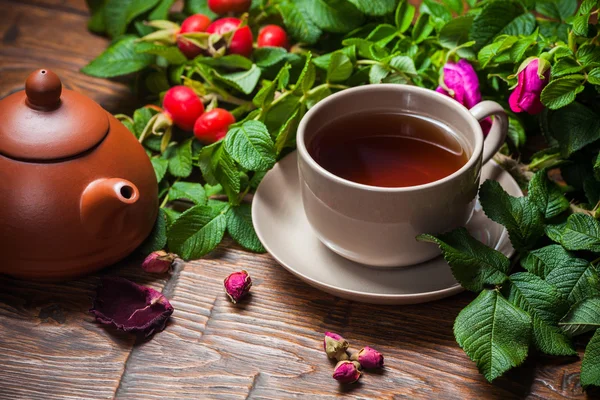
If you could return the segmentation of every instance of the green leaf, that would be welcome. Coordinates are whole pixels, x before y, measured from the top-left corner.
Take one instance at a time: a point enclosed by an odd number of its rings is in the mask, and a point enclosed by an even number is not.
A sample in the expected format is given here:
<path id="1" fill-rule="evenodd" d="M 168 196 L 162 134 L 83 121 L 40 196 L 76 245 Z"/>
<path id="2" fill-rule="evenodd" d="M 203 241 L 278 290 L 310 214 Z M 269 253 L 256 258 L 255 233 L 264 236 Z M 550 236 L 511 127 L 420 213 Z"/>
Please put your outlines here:
<path id="1" fill-rule="evenodd" d="M 591 385 L 600 386 L 600 331 L 597 330 L 587 345 L 581 366 L 580 382 L 584 389 Z"/>
<path id="2" fill-rule="evenodd" d="M 275 93 L 278 87 L 283 87 L 287 86 L 287 81 L 289 78 L 289 71 L 290 67 L 287 63 L 278 73 L 274 80 L 270 82 L 269 81 L 265 81 L 262 88 L 261 88 L 253 99 L 253 104 L 260 108 L 270 105 L 274 99 Z M 286 81 L 284 85 L 282 81 Z"/>
<path id="3" fill-rule="evenodd" d="M 185 13 L 189 15 L 198 14 L 203 14 L 207 16 L 212 20 L 216 18 L 217 14 L 213 13 L 208 6 L 207 0 L 186 0 L 184 3 L 184 7 Z"/>
<path id="4" fill-rule="evenodd" d="M 309 44 L 315 44 L 321 35 L 322 31 L 309 17 L 307 12 L 307 8 L 311 3 L 307 0 L 299 0 L 293 1 L 289 0 L 285 0 L 276 6 L 280 12 L 287 29 L 291 36 L 297 40 Z"/>
<path id="5" fill-rule="evenodd" d="M 138 252 L 145 256 L 155 251 L 159 250 L 164 249 L 167 243 L 166 229 L 166 216 L 164 210 L 159 208 L 156 221 L 152 231 L 142 244 L 138 247 L 137 252 Z"/>
<path id="6" fill-rule="evenodd" d="M 227 151 L 242 167 L 253 171 L 268 170 L 273 167 L 276 161 L 274 144 L 266 127 L 262 122 L 253 120 L 245 122 L 243 125 L 230 129 L 225 139 L 225 147 Z"/>
<path id="7" fill-rule="evenodd" d="M 107 0 L 105 7 L 105 20 L 108 34 L 112 37 L 115 38 L 125 33 L 127 26 L 134 18 L 151 9 L 160 1 L 158 0 Z"/>
<path id="8" fill-rule="evenodd" d="M 545 0 L 539 1 L 539 0 L 535 2 L 535 6 L 536 12 L 554 19 L 565 21 L 574 14 L 577 9 L 577 0 Z"/>
<path id="9" fill-rule="evenodd" d="M 470 16 L 460 16 L 451 20 L 443 26 L 439 33 L 439 42 L 442 47 L 452 50 L 468 42 L 469 40 L 469 34 L 474 17 L 469 15 Z M 474 53 L 472 49 L 468 48 L 460 48 L 457 52 L 458 55 L 463 58 L 470 58 L 474 57 Z"/>
<path id="10" fill-rule="evenodd" d="M 385 66 L 384 66 L 380 64 L 375 64 L 371 66 L 369 74 L 369 80 L 371 84 L 376 84 L 381 83 L 383 79 L 387 77 L 390 74 L 391 70 Z"/>
<path id="11" fill-rule="evenodd" d="M 501 40 L 497 40 L 481 49 L 478 54 L 478 60 L 484 68 L 497 56 L 503 51 L 511 48 L 518 40 L 518 38 L 514 36 L 507 36 Z"/>
<path id="12" fill-rule="evenodd" d="M 138 139 L 154 114 L 150 109 L 146 107 L 142 107 L 134 111 L 133 116 L 134 124 L 135 135 Z"/>
<path id="13" fill-rule="evenodd" d="M 553 21 L 538 21 L 538 25 L 540 30 L 541 35 L 546 38 L 552 38 L 556 40 L 568 41 L 568 33 L 570 29 L 569 25 L 565 23 Z"/>
<path id="14" fill-rule="evenodd" d="M 156 157 L 154 157 L 150 159 L 155 172 L 158 184 L 159 183 L 160 183 L 166 174 L 169 162 L 165 159 Z"/>
<path id="15" fill-rule="evenodd" d="M 577 258 L 567 251 L 561 245 L 553 244 L 529 252 L 525 257 L 521 259 L 521 266 L 528 271 L 538 276 L 543 279 L 547 277 L 549 273 L 558 268 L 573 269 L 587 268 L 589 263 L 585 260 Z"/>
<path id="16" fill-rule="evenodd" d="M 594 85 L 600 85 L 600 67 L 597 67 L 588 72 L 588 82 Z"/>
<path id="17" fill-rule="evenodd" d="M 396 0 L 379 0 L 375 1 L 371 0 L 347 0 L 348 2 L 353 4 L 358 10 L 364 14 L 371 16 L 382 16 L 390 13 L 394 11 L 396 6 Z"/>
<path id="18" fill-rule="evenodd" d="M 251 206 L 248 204 L 242 204 L 238 206 L 230 208 L 226 215 L 227 223 L 227 230 L 231 237 L 244 248 L 256 252 L 264 252 L 266 251 L 255 232 L 252 220 L 251 211 Z"/>
<path id="19" fill-rule="evenodd" d="M 511 35 L 520 36 L 518 35 L 524 36 L 532 34 L 534 32 L 536 25 L 536 20 L 534 14 L 530 13 L 526 13 L 521 15 L 516 18 L 503 29 L 501 33 Z"/>
<path id="20" fill-rule="evenodd" d="M 305 10 L 312 21 L 320 28 L 328 32 L 345 33 L 350 31 L 356 28 L 362 24 L 364 20 L 363 14 L 357 10 L 355 6 L 344 0 L 301 0 L 300 2 L 306 5 Z"/>
<path id="21" fill-rule="evenodd" d="M 427 39 L 434 29 L 434 26 L 430 22 L 430 14 L 420 14 L 413 28 L 412 33 L 412 38 L 415 43 L 420 43 Z"/>
<path id="22" fill-rule="evenodd" d="M 286 60 L 288 55 L 288 53 L 286 49 L 279 47 L 261 47 L 254 50 L 253 55 L 256 64 L 261 68 L 266 68 L 277 64 Z"/>
<path id="23" fill-rule="evenodd" d="M 167 20 L 169 15 L 169 11 L 175 0 L 159 0 L 158 4 L 151 12 L 148 17 L 150 21 L 159 20 Z"/>
<path id="24" fill-rule="evenodd" d="M 277 135 L 275 142 L 275 152 L 279 155 L 284 148 L 290 146 L 290 139 L 293 139 L 300 119 L 300 105 L 296 110 L 281 127 Z M 328 88 L 324 88 L 328 90 Z"/>
<path id="25" fill-rule="evenodd" d="M 554 285 L 571 304 L 593 296 L 600 296 L 600 280 L 597 272 L 594 266 L 588 263 L 577 263 L 574 261 L 567 265 L 562 265 L 554 269 L 547 275 L 546 280 L 548 283 Z"/>
<path id="26" fill-rule="evenodd" d="M 203 175 L 208 184 L 213 185 L 220 184 L 223 190 L 227 195 L 232 203 L 238 202 L 238 196 L 241 188 L 239 171 L 234 160 L 225 149 L 222 140 L 212 145 L 203 147 L 199 154 L 199 165 Z"/>
<path id="27" fill-rule="evenodd" d="M 351 38 L 343 40 L 342 44 L 346 46 L 356 46 L 358 53 L 361 57 L 373 60 L 378 60 L 388 54 L 387 50 L 377 44 L 365 39 L 357 38 Z M 330 62 L 331 56 L 339 51 L 336 52 L 327 54 L 328 55 L 321 56 L 315 59 L 315 63 L 318 67 L 326 69 L 328 68 Z"/>
<path id="28" fill-rule="evenodd" d="M 487 285 L 500 285 L 506 280 L 510 267 L 510 260 L 501 253 L 485 245 L 472 237 L 465 228 L 459 228 L 450 232 L 436 236 L 425 234 L 417 236 L 417 241 L 424 241 L 438 244 L 445 259 L 451 267 L 454 277 L 464 288 L 476 292 L 481 291 Z"/>
<path id="29" fill-rule="evenodd" d="M 454 325 L 454 333 L 457 341 L 471 359 L 475 361 L 480 371 L 488 381 L 492 381 L 513 367 L 520 365 L 527 356 L 532 327 L 532 321 L 528 314 L 511 304 L 496 290 L 484 290 L 478 297 L 459 313 Z"/>
<path id="30" fill-rule="evenodd" d="M 150 54 L 160 56 L 166 59 L 170 64 L 177 65 L 185 63 L 187 59 L 183 53 L 175 46 L 167 46 L 157 45 L 153 43 L 145 42 L 140 42 L 135 45 L 135 51 L 139 53 Z"/>
<path id="31" fill-rule="evenodd" d="M 559 77 L 563 76 L 577 73 L 584 69 L 584 66 L 580 65 L 577 61 L 572 58 L 568 57 L 563 57 L 555 63 L 552 67 L 552 77 Z"/>
<path id="32" fill-rule="evenodd" d="M 327 73 L 327 82 L 339 82 L 348 79 L 351 75 L 353 71 L 353 67 L 352 62 L 349 57 L 344 54 L 340 52 L 336 52 L 332 54 L 331 59 Z"/>
<path id="33" fill-rule="evenodd" d="M 382 61 L 384 63 L 398 72 L 416 77 L 417 73 L 416 68 L 413 61 L 409 56 L 398 55 Z"/>
<path id="34" fill-rule="evenodd" d="M 272 105 L 265 118 L 264 122 L 270 132 L 274 134 L 279 131 L 281 127 L 292 115 L 297 109 L 300 102 L 300 96 L 290 94 L 280 101 Z"/>
<path id="35" fill-rule="evenodd" d="M 596 113 L 587 107 L 577 102 L 575 102 L 565 107 L 553 112 L 549 113 L 549 124 L 552 136 L 558 141 L 562 156 L 566 157 L 592 143 L 600 138 L 600 118 Z"/>
<path id="36" fill-rule="evenodd" d="M 570 215 L 567 220 L 567 223 L 563 231 L 561 242 L 564 247 L 569 250 L 587 250 L 595 252 L 600 252 L 600 223 L 592 217 L 586 214 L 581 214 L 580 213 Z"/>
<path id="37" fill-rule="evenodd" d="M 589 28 L 589 22 L 590 14 L 585 14 L 576 17 L 571 20 L 572 29 L 573 33 L 579 36 L 587 37 Z"/>
<path id="38" fill-rule="evenodd" d="M 472 24 L 470 32 L 470 39 L 476 42 L 474 47 L 477 51 L 493 41 L 496 36 L 502 33 L 513 35 L 524 34 L 529 34 L 532 32 L 519 32 L 519 29 L 524 29 L 529 28 L 527 19 L 524 21 L 520 20 L 514 24 L 513 23 L 517 18 L 524 14 L 523 8 L 518 2 L 501 0 L 488 3 L 483 9 L 475 18 Z"/>
<path id="39" fill-rule="evenodd" d="M 569 340 L 560 329 L 556 326 L 558 322 L 568 309 L 569 305 L 555 287 L 549 284 L 539 277 L 527 272 L 521 272 L 510 275 L 510 289 L 508 299 L 515 306 L 526 312 L 532 317 L 534 342 L 537 348 L 546 354 L 555 355 L 573 355 L 577 354 Z"/>
<path id="40" fill-rule="evenodd" d="M 205 255 L 214 249 L 221 241 L 226 229 L 226 219 L 225 214 L 226 210 L 219 210 L 213 207 L 202 205 L 198 205 L 184 212 L 171 226 L 168 233 L 168 245 L 170 250 L 178 255 L 185 260 L 197 259 Z"/>
<path id="41" fill-rule="evenodd" d="M 572 306 L 568 312 L 560 322 L 559 324 L 565 332 L 572 336 L 576 336 L 596 329 L 600 327 L 600 297 L 592 297 L 583 299 Z"/>
<path id="42" fill-rule="evenodd" d="M 486 215 L 494 221 L 505 226 L 509 234 L 511 242 L 516 249 L 523 250 L 531 247 L 544 232 L 543 219 L 542 215 L 529 198 L 525 197 L 516 198 L 509 195 L 505 192 L 497 181 L 488 180 L 481 185 L 479 193 L 479 198 L 483 209 Z"/>
<path id="43" fill-rule="evenodd" d="M 166 219 L 166 223 L 167 231 L 174 222 L 178 219 L 181 214 L 181 213 L 169 208 L 162 208 L 160 209 L 164 211 Z"/>
<path id="44" fill-rule="evenodd" d="M 143 69 L 153 63 L 155 57 L 149 54 L 139 53 L 135 51 L 136 36 L 125 36 L 113 44 L 112 44 L 103 52 L 86 66 L 81 69 L 82 72 L 88 75 L 97 77 L 106 78 L 129 74 Z"/>
<path id="45" fill-rule="evenodd" d="M 517 149 L 525 145 L 526 139 L 526 135 L 525 130 L 521 122 L 516 117 L 509 116 L 508 138 L 512 141 L 514 145 Z"/>
<path id="46" fill-rule="evenodd" d="M 398 33 L 403 33 L 410 28 L 412 22 L 416 11 L 416 9 L 413 5 L 409 4 L 407 0 L 400 0 L 395 13 L 395 23 L 398 29 Z"/>
<path id="47" fill-rule="evenodd" d="M 105 9 L 105 0 L 86 0 L 87 5 L 90 11 L 91 16 L 88 22 L 88 29 L 95 33 L 101 34 L 106 32 Z"/>
<path id="48" fill-rule="evenodd" d="M 557 79 L 553 79 L 544 89 L 541 94 L 540 99 L 544 105 L 550 109 L 555 110 L 568 105 L 574 101 L 577 94 L 584 90 L 583 84 L 585 79 L 584 75 L 570 75 Z"/>
<path id="49" fill-rule="evenodd" d="M 548 178 L 546 170 L 541 170 L 534 175 L 529 183 L 528 196 L 533 204 L 535 204 L 547 220 L 560 214 L 569 208 L 570 203 L 563 194 L 558 186 Z"/>
<path id="50" fill-rule="evenodd" d="M 210 57 L 196 57 L 194 60 L 195 63 L 199 63 L 201 64 L 219 68 L 238 69 L 248 70 L 252 69 L 253 65 L 252 61 L 247 58 L 236 54 L 232 54 L 221 57 L 216 58 Z M 254 52 L 256 53 L 259 49 Z"/>
<path id="51" fill-rule="evenodd" d="M 294 86 L 294 94 L 305 94 L 306 90 L 306 83 L 305 81 L 310 79 L 313 80 L 315 79 L 314 71 L 311 72 L 312 54 L 306 54 L 306 59 L 305 64 Z"/>
<path id="52" fill-rule="evenodd" d="M 600 47 L 594 44 L 584 43 L 586 44 L 581 45 L 577 51 L 576 56 L 578 61 L 587 67 L 595 67 L 600 66 Z"/>
<path id="53" fill-rule="evenodd" d="M 222 74 L 213 69 L 213 73 L 216 79 L 240 91 L 245 94 L 250 94 L 256 87 L 261 75 L 261 69 L 257 65 L 253 65 L 249 70 L 245 71 Z"/>
<path id="54" fill-rule="evenodd" d="M 169 163 L 169 173 L 175 177 L 186 178 L 191 174 L 192 170 L 192 140 L 188 139 L 175 147 L 171 154 L 167 156 Z"/>
<path id="55" fill-rule="evenodd" d="M 201 184 L 197 183 L 189 182 L 175 182 L 169 190 L 168 195 L 169 201 L 180 200 L 188 200 L 192 202 L 197 205 L 204 205 L 207 201 L 207 197 L 204 188 Z"/>
<path id="56" fill-rule="evenodd" d="M 464 10 L 464 4 L 463 0 L 442 0 L 442 3 L 452 10 L 454 12 L 458 14 L 462 14 Z"/>

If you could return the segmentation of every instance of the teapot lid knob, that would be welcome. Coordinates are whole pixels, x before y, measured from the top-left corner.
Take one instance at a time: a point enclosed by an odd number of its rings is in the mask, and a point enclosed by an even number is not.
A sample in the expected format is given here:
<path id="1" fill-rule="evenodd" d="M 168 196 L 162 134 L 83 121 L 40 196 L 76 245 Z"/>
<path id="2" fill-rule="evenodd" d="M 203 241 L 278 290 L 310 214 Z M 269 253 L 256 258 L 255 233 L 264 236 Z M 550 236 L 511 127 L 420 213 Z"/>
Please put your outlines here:
<path id="1" fill-rule="evenodd" d="M 27 103 L 31 108 L 43 110 L 52 110 L 58 107 L 60 103 L 60 99 L 62 91 L 62 85 L 59 77 L 53 72 L 47 69 L 39 69 L 30 74 L 25 83 L 25 90 L 27 97 Z"/>

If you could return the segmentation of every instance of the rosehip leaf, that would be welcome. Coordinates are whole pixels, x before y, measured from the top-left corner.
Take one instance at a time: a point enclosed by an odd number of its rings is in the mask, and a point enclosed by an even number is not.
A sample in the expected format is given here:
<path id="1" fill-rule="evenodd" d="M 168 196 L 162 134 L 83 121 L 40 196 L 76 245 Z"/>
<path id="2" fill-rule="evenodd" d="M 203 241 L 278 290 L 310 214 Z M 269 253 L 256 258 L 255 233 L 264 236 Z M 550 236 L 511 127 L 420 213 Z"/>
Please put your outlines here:
<path id="1" fill-rule="evenodd" d="M 581 71 L 585 68 L 584 66 L 579 64 L 576 60 L 570 57 L 563 57 L 556 62 L 552 67 L 551 72 L 552 77 L 559 77 L 563 76 L 577 73 Z"/>
<path id="2" fill-rule="evenodd" d="M 222 74 L 213 69 L 214 76 L 217 80 L 222 82 L 233 88 L 238 90 L 245 94 L 250 94 L 256 87 L 261 75 L 261 69 L 257 65 L 253 65 L 249 70 L 245 71 Z"/>
<path id="3" fill-rule="evenodd" d="M 305 0 L 295 1 L 285 0 L 276 5 L 289 32 L 296 40 L 309 44 L 314 44 L 319 38 L 322 32 L 320 28 L 309 18 L 307 8 L 311 4 Z"/>
<path id="4" fill-rule="evenodd" d="M 178 145 L 169 147 L 165 154 L 169 162 L 168 170 L 170 174 L 176 177 L 185 178 L 191 174 L 193 165 L 192 160 L 192 140 L 189 139 Z"/>
<path id="5" fill-rule="evenodd" d="M 480 371 L 488 381 L 492 381 L 513 367 L 520 365 L 527 356 L 532 328 L 532 321 L 529 315 L 509 302 L 496 290 L 485 289 L 478 297 L 459 313 L 454 324 L 454 333 L 457 341 L 471 359 L 475 361 Z"/>
<path id="6" fill-rule="evenodd" d="M 159 183 L 160 183 L 164 177 L 167 171 L 169 163 L 167 159 L 156 157 L 154 157 L 150 159 L 155 172 L 158 184 Z"/>
<path id="7" fill-rule="evenodd" d="M 390 13 L 394 11 L 396 6 L 396 0 L 379 0 L 375 1 L 371 0 L 346 0 L 350 3 L 354 4 L 358 10 L 367 15 L 372 16 L 382 16 Z"/>
<path id="8" fill-rule="evenodd" d="M 185 63 L 187 59 L 183 53 L 175 46 L 165 46 L 147 42 L 140 42 L 135 45 L 135 51 L 139 53 L 150 54 L 156 55 L 164 58 L 168 63 L 173 65 L 177 65 Z"/>
<path id="9" fill-rule="evenodd" d="M 586 347 L 585 353 L 582 361 L 580 379 L 581 384 L 584 389 L 591 385 L 600 386 L 600 330 L 596 330 L 596 331 Z"/>
<path id="10" fill-rule="evenodd" d="M 566 157 L 592 143 L 600 138 L 600 118 L 598 114 L 587 107 L 577 102 L 574 102 L 563 108 L 549 113 L 548 122 L 552 136 L 558 141 L 562 156 Z"/>
<path id="11" fill-rule="evenodd" d="M 584 87 L 583 85 L 585 77 L 582 75 L 569 75 L 561 78 L 551 80 L 550 82 L 543 90 L 540 97 L 541 102 L 551 110 L 555 110 L 566 106 L 572 103 L 575 99 L 576 95 L 583 91 Z"/>
<path id="12" fill-rule="evenodd" d="M 238 198 L 241 187 L 239 171 L 235 162 L 225 149 L 221 140 L 209 146 L 203 147 L 198 155 L 200 168 L 204 178 L 210 185 L 220 185 L 230 201 L 235 204 L 240 200 Z"/>
<path id="13" fill-rule="evenodd" d="M 544 353 L 554 355 L 575 355 L 576 353 L 570 341 L 556 325 L 562 316 L 567 312 L 569 305 L 557 289 L 536 275 L 526 272 L 520 272 L 511 275 L 508 299 L 512 304 L 528 313 L 532 317 L 533 325 L 533 336 L 536 347 Z"/>
<path id="14" fill-rule="evenodd" d="M 254 51 L 253 56 L 256 64 L 261 68 L 266 68 L 277 64 L 283 61 L 287 60 L 288 53 L 286 49 L 279 47 L 261 47 L 263 48 L 258 48 Z"/>
<path id="15" fill-rule="evenodd" d="M 417 74 L 416 68 L 413 61 L 410 57 L 401 55 L 395 55 L 397 56 L 392 56 L 388 59 L 381 60 L 382 62 L 398 72 L 412 76 L 418 75 Z"/>
<path id="16" fill-rule="evenodd" d="M 345 33 L 350 31 L 361 25 L 364 20 L 363 14 L 353 5 L 344 0 L 295 0 L 296 3 L 300 3 L 305 5 L 305 10 L 312 21 L 320 28 L 327 32 Z"/>
<path id="17" fill-rule="evenodd" d="M 274 144 L 268 131 L 266 126 L 260 121 L 248 121 L 239 126 L 237 126 L 229 130 L 225 139 L 225 147 L 228 153 L 243 167 L 251 171 L 266 170 L 272 168 L 276 161 Z"/>
<path id="18" fill-rule="evenodd" d="M 134 18 L 151 9 L 160 1 L 158 0 L 107 0 L 105 7 L 105 19 L 108 35 L 115 38 L 125 33 L 128 25 Z"/>
<path id="19" fill-rule="evenodd" d="M 175 0 L 159 0 L 158 4 L 152 11 L 149 15 L 148 19 L 152 21 L 157 20 L 166 20 L 168 17 L 170 9 L 173 4 Z"/>
<path id="20" fill-rule="evenodd" d="M 586 250 L 600 253 L 600 223 L 595 219 L 592 216 L 580 213 L 576 213 L 569 216 L 566 224 L 562 232 L 561 243 L 567 250 Z"/>
<path id="21" fill-rule="evenodd" d="M 582 300 L 573 305 L 569 311 L 559 323 L 563 330 L 572 336 L 576 336 L 596 329 L 600 327 L 600 297 L 591 297 Z"/>
<path id="22" fill-rule="evenodd" d="M 380 64 L 375 64 L 371 66 L 369 74 L 369 82 L 372 84 L 376 84 L 381 83 L 383 79 L 384 79 L 390 74 L 391 70 L 385 66 L 384 66 Z"/>
<path id="23" fill-rule="evenodd" d="M 249 70 L 253 67 L 252 61 L 247 58 L 236 54 L 232 54 L 221 57 L 216 58 L 210 57 L 195 57 L 194 62 L 210 66 L 211 67 L 234 69 L 238 69 Z"/>
<path id="24" fill-rule="evenodd" d="M 290 65 L 286 64 L 278 73 L 274 80 L 270 82 L 265 82 L 262 87 L 255 96 L 252 101 L 256 106 L 261 108 L 271 104 L 274 98 L 277 88 L 283 86 L 283 87 L 287 86 L 287 81 L 285 85 L 280 81 L 289 79 L 289 73 Z"/>
<path id="25" fill-rule="evenodd" d="M 205 255 L 214 249 L 221 241 L 226 229 L 226 219 L 225 214 L 227 210 L 219 210 L 213 207 L 202 205 L 198 205 L 184 212 L 171 226 L 168 233 L 168 245 L 170 250 L 178 255 L 185 260 L 197 259 Z"/>
<path id="26" fill-rule="evenodd" d="M 452 50 L 468 42 L 469 42 L 469 33 L 474 17 L 472 16 L 461 16 L 451 20 L 443 26 L 439 33 L 439 42 L 442 47 Z M 458 55 L 463 58 L 474 58 L 474 51 L 467 47 L 456 50 Z"/>
<path id="27" fill-rule="evenodd" d="M 487 3 L 481 12 L 477 15 L 473 21 L 470 32 L 470 39 L 476 41 L 474 48 L 478 51 L 486 45 L 492 42 L 497 35 L 504 33 L 511 35 L 525 34 L 526 36 L 534 30 L 528 31 L 529 25 L 527 20 L 523 21 L 513 22 L 524 13 L 523 5 L 515 1 L 500 0 Z M 535 18 L 533 21 L 535 27 Z"/>
<path id="28" fill-rule="evenodd" d="M 416 9 L 413 5 L 409 4 L 407 0 L 400 0 L 395 13 L 395 23 L 398 29 L 399 33 L 403 33 L 409 29 L 415 15 Z"/>
<path id="29" fill-rule="evenodd" d="M 300 105 L 296 110 L 281 127 L 277 135 L 275 142 L 275 151 L 278 156 L 285 147 L 291 147 L 292 143 L 292 139 L 295 139 L 294 134 L 301 118 L 300 113 Z"/>
<path id="30" fill-rule="evenodd" d="M 344 81 L 350 77 L 353 71 L 353 67 L 351 59 L 347 56 L 341 52 L 336 52 L 332 54 L 329 66 L 327 72 L 327 82 L 339 82 Z"/>
<path id="31" fill-rule="evenodd" d="M 549 272 L 546 278 L 547 282 L 554 285 L 571 304 L 592 296 L 600 296 L 600 279 L 597 271 L 595 267 L 589 263 L 577 265 L 574 261 L 572 264 L 562 265 Z"/>
<path id="32" fill-rule="evenodd" d="M 411 34 L 413 40 L 416 44 L 420 43 L 429 37 L 429 35 L 434 31 L 434 26 L 430 22 L 430 14 L 420 14 L 414 26 Z"/>
<path id="33" fill-rule="evenodd" d="M 186 0 L 184 3 L 184 7 L 185 13 L 189 15 L 198 14 L 202 14 L 208 17 L 213 21 L 217 16 L 217 14 L 213 13 L 208 6 L 207 0 Z"/>
<path id="34" fill-rule="evenodd" d="M 549 179 L 546 170 L 541 170 L 534 175 L 529 184 L 528 191 L 528 197 L 544 215 L 547 220 L 560 214 L 569 208 L 570 203 L 561 191 L 557 184 Z"/>
<path id="35" fill-rule="evenodd" d="M 576 55 L 578 61 L 587 67 L 595 67 L 600 66 L 600 48 L 594 44 L 586 43 L 578 48 Z"/>
<path id="36" fill-rule="evenodd" d="M 167 227 L 167 223 L 165 211 L 160 207 L 158 211 L 157 219 L 154 226 L 152 231 L 142 244 L 138 247 L 137 251 L 145 256 L 155 251 L 159 250 L 164 249 L 167 243 L 167 238 L 166 233 Z"/>
<path id="37" fill-rule="evenodd" d="M 135 51 L 136 36 L 125 36 L 109 46 L 106 50 L 80 70 L 85 74 L 96 77 L 107 78 L 124 75 L 141 70 L 153 63 L 155 57 L 149 54 L 139 53 Z"/>
<path id="38" fill-rule="evenodd" d="M 148 108 L 144 107 L 135 110 L 133 115 L 135 134 L 136 137 L 139 138 L 146 127 L 155 113 Z"/>
<path id="39" fill-rule="evenodd" d="M 248 204 L 241 204 L 238 206 L 232 207 L 226 212 L 227 226 L 227 231 L 236 242 L 246 249 L 256 252 L 262 253 L 266 251 L 257 236 L 253 225 L 251 213 L 251 206 Z"/>
<path id="40" fill-rule="evenodd" d="M 169 190 L 168 195 L 169 201 L 180 200 L 188 200 L 192 202 L 197 205 L 202 205 L 207 203 L 207 197 L 204 188 L 201 184 L 197 183 L 189 182 L 175 182 Z"/>
<path id="41" fill-rule="evenodd" d="M 427 234 L 417 236 L 417 240 L 430 242 L 438 244 L 445 259 L 448 263 L 456 280 L 466 289 L 476 292 L 481 291 L 487 285 L 499 285 L 506 281 L 510 266 L 510 260 L 501 253 L 485 245 L 472 237 L 465 228 L 459 228 L 450 232 L 434 236 Z"/>
<path id="42" fill-rule="evenodd" d="M 535 9 L 538 13 L 549 17 L 558 20 L 564 21 L 568 18 L 574 14 L 577 9 L 577 0 L 543 0 L 541 1 L 535 1 Z"/>
<path id="43" fill-rule="evenodd" d="M 583 259 L 577 258 L 562 247 L 561 245 L 554 244 L 531 251 L 523 258 L 521 260 L 521 266 L 528 271 L 544 279 L 554 270 L 560 268 L 569 269 L 588 268 L 588 262 Z"/>
<path id="44" fill-rule="evenodd" d="M 270 133 L 275 134 L 281 127 L 292 115 L 296 110 L 300 102 L 300 96 L 289 94 L 283 99 L 272 105 L 266 115 L 264 122 Z"/>
<path id="45" fill-rule="evenodd" d="M 532 201 L 526 197 L 513 197 L 507 194 L 497 181 L 488 180 L 481 185 L 479 192 L 479 198 L 483 209 L 486 215 L 494 221 L 505 226 L 508 232 L 511 242 L 516 249 L 523 250 L 530 248 L 544 233 L 543 217 L 541 213 Z"/>

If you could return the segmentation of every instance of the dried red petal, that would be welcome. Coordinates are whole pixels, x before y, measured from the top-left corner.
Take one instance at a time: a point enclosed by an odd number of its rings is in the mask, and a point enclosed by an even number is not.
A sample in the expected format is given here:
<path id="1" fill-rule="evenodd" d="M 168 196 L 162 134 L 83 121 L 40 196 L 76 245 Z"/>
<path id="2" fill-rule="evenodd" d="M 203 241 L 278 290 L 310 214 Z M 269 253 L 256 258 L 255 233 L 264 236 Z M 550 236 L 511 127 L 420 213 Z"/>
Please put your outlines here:
<path id="1" fill-rule="evenodd" d="M 107 277 L 102 279 L 100 286 L 98 286 L 96 296 L 93 302 L 93 306 L 90 312 L 95 315 L 97 321 L 104 324 L 112 324 L 117 328 L 126 332 L 142 333 L 147 337 L 164 329 L 167 321 L 174 310 L 167 298 L 157 291 L 151 288 L 139 285 L 126 279 L 117 277 Z"/>
<path id="2" fill-rule="evenodd" d="M 248 294 L 252 285 L 252 281 L 248 273 L 244 270 L 232 273 L 224 281 L 224 287 L 227 294 L 231 301 L 235 304 Z"/>

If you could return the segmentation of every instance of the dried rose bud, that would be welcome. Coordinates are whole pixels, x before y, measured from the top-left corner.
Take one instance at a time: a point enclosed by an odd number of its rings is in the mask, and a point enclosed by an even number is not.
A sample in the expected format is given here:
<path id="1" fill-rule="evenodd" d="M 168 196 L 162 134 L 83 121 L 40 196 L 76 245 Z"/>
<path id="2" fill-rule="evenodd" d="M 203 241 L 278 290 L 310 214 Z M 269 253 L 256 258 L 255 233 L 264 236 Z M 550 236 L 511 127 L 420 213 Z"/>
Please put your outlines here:
<path id="1" fill-rule="evenodd" d="M 154 273 L 164 273 L 168 271 L 171 267 L 173 263 L 177 256 L 175 254 L 167 253 L 164 251 L 160 250 L 152 253 L 146 257 L 142 264 L 142 269 L 147 272 Z"/>
<path id="2" fill-rule="evenodd" d="M 338 382 L 346 384 L 347 383 L 354 383 L 359 380 L 361 374 L 358 363 L 346 360 L 338 362 L 334 369 L 333 378 L 337 380 Z"/>
<path id="3" fill-rule="evenodd" d="M 358 352 L 353 354 L 350 359 L 359 362 L 362 367 L 366 369 L 377 368 L 382 368 L 384 364 L 384 359 L 383 355 L 376 350 L 368 346 L 366 346 Z"/>
<path id="4" fill-rule="evenodd" d="M 246 295 L 247 295 L 252 285 L 252 281 L 249 275 L 246 271 L 243 270 L 239 272 L 235 272 L 231 274 L 224 280 L 224 284 L 225 290 L 231 301 L 235 304 Z"/>
<path id="5" fill-rule="evenodd" d="M 97 292 L 90 312 L 95 315 L 97 321 L 104 324 L 112 324 L 117 328 L 126 332 L 143 333 L 146 337 L 163 330 L 167 321 L 174 310 L 168 300 L 159 292 L 151 288 L 142 286 L 123 278 L 113 277 L 107 277 L 102 280 L 101 285 L 97 288 Z"/>
<path id="6" fill-rule="evenodd" d="M 344 360 L 348 358 L 346 352 L 349 346 L 349 344 L 344 338 L 337 334 L 332 332 L 325 332 L 324 345 L 323 343 L 324 349 L 328 357 L 332 359 L 336 359 L 339 361 Z"/>

